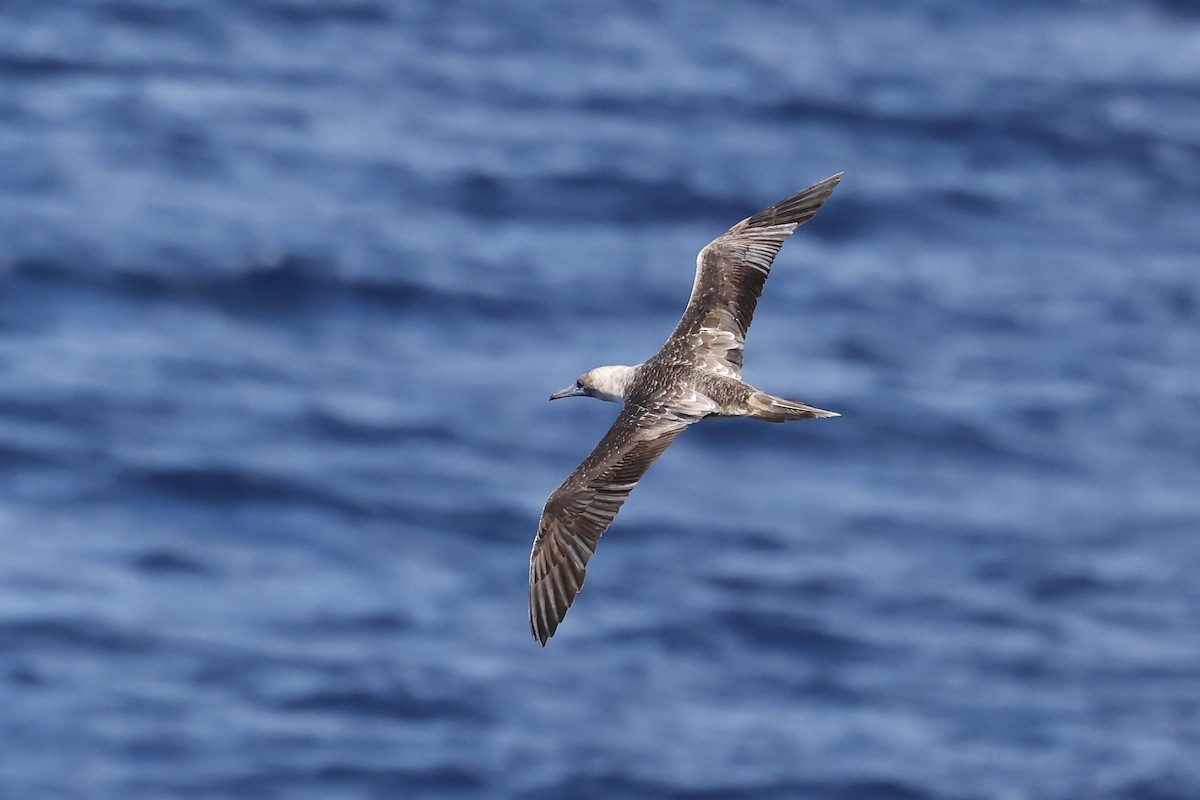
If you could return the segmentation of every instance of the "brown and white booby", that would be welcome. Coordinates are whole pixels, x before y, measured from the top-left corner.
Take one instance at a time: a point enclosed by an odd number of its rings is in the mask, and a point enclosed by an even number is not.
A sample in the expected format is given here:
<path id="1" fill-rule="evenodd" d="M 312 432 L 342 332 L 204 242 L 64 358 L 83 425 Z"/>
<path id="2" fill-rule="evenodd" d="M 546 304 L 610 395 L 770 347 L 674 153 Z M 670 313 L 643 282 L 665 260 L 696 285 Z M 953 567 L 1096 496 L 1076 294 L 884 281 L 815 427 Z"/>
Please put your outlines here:
<path id="1" fill-rule="evenodd" d="M 709 416 L 743 416 L 773 422 L 839 416 L 833 412 L 773 396 L 741 380 L 745 336 L 775 256 L 796 228 L 814 216 L 841 180 L 841 172 L 740 222 L 699 251 L 693 288 L 681 321 L 659 352 L 639 366 L 600 366 L 581 375 L 573 385 L 551 395 L 550 400 L 573 396 L 588 396 L 624 404 L 615 422 L 593 451 L 546 501 L 530 557 L 529 617 L 533 635 L 542 646 L 556 631 L 583 584 L 587 565 L 602 535 L 649 466 L 686 427 Z"/>

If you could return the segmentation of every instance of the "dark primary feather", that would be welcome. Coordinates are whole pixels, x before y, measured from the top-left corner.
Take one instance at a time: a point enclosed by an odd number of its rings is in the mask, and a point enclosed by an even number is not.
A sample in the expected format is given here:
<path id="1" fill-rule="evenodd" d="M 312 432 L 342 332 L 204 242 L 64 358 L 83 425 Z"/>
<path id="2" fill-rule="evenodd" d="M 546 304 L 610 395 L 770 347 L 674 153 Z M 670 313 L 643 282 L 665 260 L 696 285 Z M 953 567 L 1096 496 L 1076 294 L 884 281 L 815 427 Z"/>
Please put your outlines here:
<path id="1" fill-rule="evenodd" d="M 698 255 L 696 277 L 687 307 L 675 331 L 656 357 L 689 364 L 732 377 L 739 377 L 743 362 L 744 340 L 773 261 L 786 239 L 799 226 L 813 217 L 840 181 L 842 174 L 838 173 L 740 222 L 706 246 Z"/>
<path id="2" fill-rule="evenodd" d="M 659 411 L 648 410 L 636 405 L 625 405 L 608 432 L 585 460 L 549 498 L 544 508 L 530 559 L 530 624 L 534 636 L 543 646 L 555 631 L 583 584 L 586 566 L 601 537 L 636 484 L 651 464 L 687 425 L 686 421 Z"/>

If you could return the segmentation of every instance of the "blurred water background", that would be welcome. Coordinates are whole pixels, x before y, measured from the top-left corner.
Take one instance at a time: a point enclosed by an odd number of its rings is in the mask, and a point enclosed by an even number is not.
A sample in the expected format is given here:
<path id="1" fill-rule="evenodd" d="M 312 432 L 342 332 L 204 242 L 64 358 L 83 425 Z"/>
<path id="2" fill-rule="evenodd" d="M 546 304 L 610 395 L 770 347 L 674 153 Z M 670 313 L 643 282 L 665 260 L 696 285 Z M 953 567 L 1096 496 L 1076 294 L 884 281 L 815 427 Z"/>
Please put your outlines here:
<path id="1" fill-rule="evenodd" d="M 724 798 L 1157 800 L 1200 796 L 1200 5 L 1186 0 L 1018 2 L 508 2 L 5 0 L 0 26 L 0 798 Z M 771 391 L 843 412 L 841 419 L 778 427 L 731 420 L 690 429 L 653 468 L 603 542 L 580 600 L 545 651 L 531 640 L 525 616 L 527 555 L 543 500 L 607 429 L 614 406 L 545 398 L 595 364 L 636 362 L 655 351 L 682 311 L 697 250 L 739 218 L 841 169 L 847 176 L 827 207 L 782 250 L 749 339 L 746 378 Z"/>

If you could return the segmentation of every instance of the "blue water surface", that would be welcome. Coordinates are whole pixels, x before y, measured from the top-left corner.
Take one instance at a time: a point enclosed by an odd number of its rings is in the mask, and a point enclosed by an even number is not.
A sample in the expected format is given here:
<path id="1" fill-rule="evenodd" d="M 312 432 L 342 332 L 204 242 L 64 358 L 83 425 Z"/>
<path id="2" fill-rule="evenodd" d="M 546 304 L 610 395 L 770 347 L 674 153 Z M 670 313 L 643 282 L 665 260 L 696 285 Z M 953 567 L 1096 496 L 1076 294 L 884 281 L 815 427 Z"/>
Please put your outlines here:
<path id="1" fill-rule="evenodd" d="M 1200 798 L 1200 9 L 1185 0 L 754 2 L 385 2 L 381 0 L 10 0 L 0 17 L 0 799 L 83 798 L 704 798 L 868 800 L 1180 800 Z M 842 412 L 842 418 L 784 426 L 716 420 L 687 431 L 651 470 L 603 541 L 578 604 L 545 650 L 530 639 L 526 617 L 527 556 L 543 501 L 611 424 L 614 406 L 545 398 L 590 366 L 641 361 L 659 346 L 682 311 L 698 249 L 738 219 L 839 170 L 847 175 L 827 207 L 779 255 L 748 342 L 746 378 L 770 391 Z"/>

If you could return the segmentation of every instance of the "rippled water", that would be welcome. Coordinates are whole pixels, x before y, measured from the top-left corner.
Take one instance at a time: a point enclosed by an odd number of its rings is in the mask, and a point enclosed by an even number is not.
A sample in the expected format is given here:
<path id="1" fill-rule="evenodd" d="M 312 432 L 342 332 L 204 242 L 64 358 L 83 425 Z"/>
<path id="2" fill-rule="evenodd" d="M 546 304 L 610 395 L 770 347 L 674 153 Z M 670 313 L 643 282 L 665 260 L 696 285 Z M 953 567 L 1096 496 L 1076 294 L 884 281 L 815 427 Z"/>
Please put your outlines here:
<path id="1" fill-rule="evenodd" d="M 0 798 L 718 797 L 725 798 L 1194 798 L 1200 795 L 1200 224 L 1200 15 L 1192 2 L 685 3 L 79 2 L 28 0 L 0 5 Z M 615 407 L 544 399 L 591 365 L 636 362 L 656 350 L 682 311 L 697 250 L 734 221 L 841 169 L 847 176 L 828 206 L 782 250 L 749 339 L 746 378 L 769 390 L 843 412 L 841 419 L 779 427 L 724 420 L 690 429 L 653 468 L 604 540 L 578 603 L 545 651 L 530 640 L 525 613 L 527 555 L 543 500 L 607 429 Z"/>

